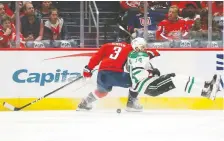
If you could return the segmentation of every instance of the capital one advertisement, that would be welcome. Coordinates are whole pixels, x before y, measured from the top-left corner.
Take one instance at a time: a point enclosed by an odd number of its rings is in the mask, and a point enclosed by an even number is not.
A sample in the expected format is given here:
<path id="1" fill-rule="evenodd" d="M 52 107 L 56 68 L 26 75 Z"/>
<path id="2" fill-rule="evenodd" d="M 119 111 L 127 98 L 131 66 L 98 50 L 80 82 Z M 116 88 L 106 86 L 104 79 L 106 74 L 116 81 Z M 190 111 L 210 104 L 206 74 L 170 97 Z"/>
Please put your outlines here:
<path id="1" fill-rule="evenodd" d="M 1 83 L 1 89 L 0 98 L 38 98 L 60 87 L 81 76 L 84 66 L 88 64 L 89 59 L 93 55 L 95 51 L 88 51 L 19 51 L 18 52 L 12 51 L 0 51 L 1 57 L 0 63 L 2 68 L 0 73 Z M 221 51 L 160 51 L 160 56 L 151 60 L 151 63 L 160 70 L 161 74 L 174 73 L 178 76 L 175 89 L 161 95 L 157 98 L 186 98 L 191 97 L 202 98 L 199 89 L 195 90 L 190 93 L 186 93 L 183 88 L 185 87 L 187 79 L 191 76 L 198 80 L 204 81 L 205 80 L 210 80 L 215 73 L 223 75 L 223 54 Z M 81 98 L 85 96 L 96 88 L 96 83 L 97 71 L 95 71 L 92 78 L 87 80 L 85 79 L 81 79 L 50 96 L 52 98 Z M 128 89 L 116 87 L 114 87 L 107 97 L 128 97 Z M 222 98 L 224 94 L 221 90 L 217 95 L 218 98 Z M 145 97 L 149 98 L 150 96 L 144 94 L 140 94 L 139 97 Z M 222 77 L 220 84 L 223 88 L 223 76 Z"/>

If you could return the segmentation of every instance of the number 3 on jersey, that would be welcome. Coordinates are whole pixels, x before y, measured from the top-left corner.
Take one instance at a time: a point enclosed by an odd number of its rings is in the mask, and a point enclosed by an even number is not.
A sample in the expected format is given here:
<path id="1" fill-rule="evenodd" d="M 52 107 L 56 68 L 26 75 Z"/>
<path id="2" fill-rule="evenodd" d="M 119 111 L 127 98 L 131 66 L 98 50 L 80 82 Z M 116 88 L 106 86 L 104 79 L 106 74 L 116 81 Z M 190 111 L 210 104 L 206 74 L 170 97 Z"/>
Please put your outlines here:
<path id="1" fill-rule="evenodd" d="M 109 58 L 116 60 L 120 53 L 122 49 L 121 47 L 116 46 L 113 48 L 114 52 L 114 53 L 109 56 Z"/>

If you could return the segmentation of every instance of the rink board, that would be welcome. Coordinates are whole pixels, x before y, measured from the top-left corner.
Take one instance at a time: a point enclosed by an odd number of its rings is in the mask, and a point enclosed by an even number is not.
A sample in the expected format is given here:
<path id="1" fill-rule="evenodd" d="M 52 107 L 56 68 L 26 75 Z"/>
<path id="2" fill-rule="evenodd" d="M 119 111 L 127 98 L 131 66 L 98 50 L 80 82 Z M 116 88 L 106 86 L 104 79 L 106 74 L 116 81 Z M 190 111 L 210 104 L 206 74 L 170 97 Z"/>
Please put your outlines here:
<path id="1" fill-rule="evenodd" d="M 205 98 L 201 98 L 197 97 L 193 98 L 173 97 L 158 97 L 154 98 L 150 97 L 142 97 L 138 99 L 140 100 L 140 102 L 144 107 L 144 109 L 160 109 L 162 110 L 167 109 L 184 110 L 182 109 L 195 110 L 224 110 L 224 103 L 223 98 L 218 98 L 214 101 L 209 100 Z M 79 98 L 47 98 L 42 100 L 37 103 L 30 106 L 24 109 L 25 110 L 75 110 L 77 107 L 81 99 Z M 107 98 L 100 100 L 93 106 L 97 109 L 110 109 L 125 108 L 126 102 L 127 102 L 127 98 L 125 97 L 121 97 L 123 98 Z M 34 98 L 10 98 L 6 99 L 0 99 L 1 103 L 5 101 L 15 106 L 21 107 L 22 106 L 36 99 Z M 0 110 L 3 111 L 8 111 L 4 107 L 0 106 Z"/>
<path id="2" fill-rule="evenodd" d="M 0 98 L 0 102 L 6 101 L 16 106 L 21 106 L 56 89 L 81 75 L 83 68 L 88 62 L 90 58 L 96 51 L 95 49 L 84 49 L 68 50 L 64 49 L 60 50 L 28 50 L 0 50 L 1 59 L 0 64 L 2 67 L 0 75 L 1 81 Z M 161 56 L 152 60 L 153 66 L 159 68 L 162 74 L 175 72 L 177 74 L 181 74 L 183 77 L 194 76 L 196 80 L 204 81 L 205 80 L 210 80 L 214 73 L 220 73 L 223 77 L 223 51 L 220 49 L 195 50 L 191 49 L 185 50 L 178 50 L 166 49 L 160 51 Z M 215 101 L 211 101 L 200 96 L 200 89 L 193 89 L 191 93 L 184 92 L 183 88 L 186 83 L 186 79 L 179 79 L 177 84 L 177 88 L 165 94 L 158 97 L 150 97 L 140 93 L 140 101 L 146 109 L 174 109 L 217 110 L 224 109 L 223 91 L 219 92 Z M 86 96 L 89 92 L 95 89 L 97 72 L 94 75 L 87 85 L 85 80 L 80 80 L 45 99 L 23 110 L 72 110 L 77 108 L 77 105 L 82 97 Z M 101 108 L 116 108 L 125 106 L 127 98 L 128 89 L 120 88 L 114 88 L 108 97 L 96 104 L 96 107 Z M 7 110 L 1 106 L 0 106 L 0 110 Z"/>

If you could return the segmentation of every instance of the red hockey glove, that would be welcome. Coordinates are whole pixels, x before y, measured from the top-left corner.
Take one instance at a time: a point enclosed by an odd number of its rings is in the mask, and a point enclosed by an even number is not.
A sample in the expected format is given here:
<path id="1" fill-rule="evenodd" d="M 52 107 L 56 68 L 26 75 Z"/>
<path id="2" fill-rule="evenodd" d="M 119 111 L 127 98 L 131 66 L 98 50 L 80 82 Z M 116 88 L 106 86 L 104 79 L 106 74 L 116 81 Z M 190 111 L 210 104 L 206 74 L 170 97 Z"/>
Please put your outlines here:
<path id="1" fill-rule="evenodd" d="M 148 50 L 147 53 L 149 55 L 149 59 L 156 58 L 154 57 L 160 56 L 160 52 L 159 54 L 158 50 Z"/>
<path id="2" fill-rule="evenodd" d="M 92 70 L 88 68 L 87 64 L 84 68 L 83 72 L 83 76 L 86 78 L 93 76 L 92 75 L 92 71 L 91 73 Z"/>

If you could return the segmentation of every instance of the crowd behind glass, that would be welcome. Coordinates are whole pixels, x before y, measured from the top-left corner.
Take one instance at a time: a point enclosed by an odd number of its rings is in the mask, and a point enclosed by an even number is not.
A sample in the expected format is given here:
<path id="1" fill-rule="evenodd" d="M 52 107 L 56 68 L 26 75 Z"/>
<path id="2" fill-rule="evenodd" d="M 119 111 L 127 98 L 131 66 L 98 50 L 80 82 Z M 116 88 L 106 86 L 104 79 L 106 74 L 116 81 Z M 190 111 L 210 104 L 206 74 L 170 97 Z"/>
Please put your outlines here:
<path id="1" fill-rule="evenodd" d="M 148 1 L 147 4 L 147 34 L 146 38 L 148 42 L 148 46 L 151 48 L 204 48 L 208 47 L 208 35 L 209 24 L 208 20 L 209 14 L 208 2 L 198 1 L 200 2 L 188 1 L 162 2 Z M 43 1 L 35 5 L 31 2 L 25 1 L 27 2 L 19 2 L 20 15 L 20 26 L 19 24 L 20 32 L 20 48 L 79 48 L 79 39 L 76 38 L 72 39 L 69 35 L 66 26 L 66 21 L 60 15 L 59 7 L 55 7 L 51 1 Z M 120 1 L 120 10 L 116 19 L 117 24 L 122 26 L 131 34 L 133 38 L 144 35 L 144 25 L 145 21 L 144 12 L 144 2 L 138 1 Z M 16 19 L 15 6 L 15 2 L 5 2 L 0 4 L 0 48 L 15 48 L 16 36 Z M 211 37 L 212 41 L 210 47 L 219 48 L 223 48 L 223 1 L 218 2 L 212 1 L 212 27 Z M 130 40 L 130 36 L 122 30 L 119 30 L 115 41 L 119 41 Z"/>

